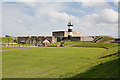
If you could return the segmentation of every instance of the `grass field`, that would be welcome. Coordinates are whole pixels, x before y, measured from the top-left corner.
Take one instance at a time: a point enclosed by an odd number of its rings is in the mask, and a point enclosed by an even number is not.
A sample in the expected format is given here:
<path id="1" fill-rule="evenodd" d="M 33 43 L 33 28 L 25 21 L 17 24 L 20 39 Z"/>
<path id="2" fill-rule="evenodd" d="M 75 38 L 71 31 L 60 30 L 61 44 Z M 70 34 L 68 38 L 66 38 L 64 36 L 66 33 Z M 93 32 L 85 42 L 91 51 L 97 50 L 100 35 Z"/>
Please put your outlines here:
<path id="1" fill-rule="evenodd" d="M 100 43 L 81 43 L 77 45 L 72 47 L 65 47 L 67 48 L 61 47 L 45 47 L 28 49 L 11 51 L 6 51 L 2 53 L 3 55 L 2 59 L 3 63 L 3 78 L 117 78 L 118 76 L 118 63 L 117 63 L 119 56 L 119 54 L 115 54 L 118 52 L 118 44 L 114 44 L 112 43 L 108 44 Z M 101 48 L 97 48 L 100 47 L 106 47 L 109 49 Z M 84 47 L 81 47 L 82 46 Z"/>
<path id="2" fill-rule="evenodd" d="M 39 77 L 44 78 L 52 77 L 53 78 L 58 77 L 56 78 L 60 77 L 65 74 L 73 72 L 80 67 L 83 72 L 85 70 L 90 67 L 88 67 L 87 68 L 87 63 L 91 63 L 89 62 L 93 61 L 98 58 L 98 56 L 103 54 L 105 50 L 106 49 L 98 48 L 35 48 L 33 49 L 19 50 L 13 51 L 9 51 L 3 52 L 3 78 L 26 78 L 24 77 L 33 78 L 33 77 L 35 78 Z M 83 69 L 81 68 L 85 66 L 86 68 L 86 69 Z M 86 51 L 87 49 L 87 53 Z"/>

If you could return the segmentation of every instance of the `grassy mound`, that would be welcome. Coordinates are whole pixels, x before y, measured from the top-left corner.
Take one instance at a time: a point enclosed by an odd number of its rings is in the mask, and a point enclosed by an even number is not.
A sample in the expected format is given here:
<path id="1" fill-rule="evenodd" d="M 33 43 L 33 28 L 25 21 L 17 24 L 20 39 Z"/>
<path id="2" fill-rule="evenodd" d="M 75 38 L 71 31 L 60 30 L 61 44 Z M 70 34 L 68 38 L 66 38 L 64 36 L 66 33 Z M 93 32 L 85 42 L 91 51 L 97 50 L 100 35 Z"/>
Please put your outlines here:
<path id="1" fill-rule="evenodd" d="M 71 41 L 69 42 L 65 42 L 64 46 L 70 45 L 73 44 L 78 43 L 80 42 L 76 42 L 72 41 L 74 42 Z M 56 42 L 51 44 L 49 45 L 56 45 L 60 42 Z"/>
<path id="2" fill-rule="evenodd" d="M 64 46 L 71 45 L 71 44 L 80 43 L 78 42 L 65 42 Z"/>
<path id="3" fill-rule="evenodd" d="M 83 43 L 73 46 L 76 47 L 76 46 L 79 47 L 83 46 L 86 47 L 105 47 L 109 48 L 107 49 L 106 50 L 103 55 L 102 53 L 97 60 L 96 58 L 93 62 L 87 64 L 86 67 L 90 66 L 92 67 L 87 70 L 86 68 L 86 70 L 82 72 L 80 69 L 80 68 L 76 70 L 77 71 L 71 73 L 67 73 L 61 76 L 65 78 L 67 77 L 68 78 L 118 78 L 118 60 L 120 55 L 119 53 L 120 51 L 118 49 L 120 46 L 116 43 L 105 43 L 107 44 L 103 43 Z"/>
<path id="4" fill-rule="evenodd" d="M 82 43 L 72 46 L 75 47 L 97 47 L 104 48 L 108 48 L 116 46 L 118 46 L 118 44 L 116 43 L 97 43 L 85 42 L 80 42 Z"/>
<path id="5" fill-rule="evenodd" d="M 116 55 L 118 52 L 118 50 L 120 46 L 118 43 L 94 43 L 86 42 L 82 42 L 82 43 L 72 46 L 73 47 L 96 47 L 103 48 L 107 49 L 104 55 L 101 56 L 104 57 L 112 55 Z"/>
<path id="6" fill-rule="evenodd" d="M 90 68 L 92 69 L 89 69 L 84 72 L 79 74 L 79 73 L 71 77 L 72 78 L 118 78 L 118 60 L 116 56 L 112 56 L 112 57 L 107 58 L 96 61 L 93 67 Z M 90 65 L 92 65 L 91 63 Z"/>
<path id="7" fill-rule="evenodd" d="M 98 42 L 101 43 L 105 43 L 103 42 L 108 41 L 114 39 L 114 38 L 106 36 L 105 36 Z"/>
<path id="8" fill-rule="evenodd" d="M 14 38 L 9 37 L 1 37 L 0 40 L 1 42 L 6 43 L 8 42 L 8 38 L 10 43 L 13 39 Z"/>

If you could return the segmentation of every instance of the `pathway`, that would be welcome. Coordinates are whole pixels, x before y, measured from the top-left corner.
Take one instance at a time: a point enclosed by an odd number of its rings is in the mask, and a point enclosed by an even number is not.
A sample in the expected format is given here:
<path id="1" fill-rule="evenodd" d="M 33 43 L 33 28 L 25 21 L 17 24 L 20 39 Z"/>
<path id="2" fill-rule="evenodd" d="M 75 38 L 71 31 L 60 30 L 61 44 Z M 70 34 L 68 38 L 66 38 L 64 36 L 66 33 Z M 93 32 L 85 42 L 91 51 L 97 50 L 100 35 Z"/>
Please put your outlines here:
<path id="1" fill-rule="evenodd" d="M 22 48 L 10 49 L 0 50 L 0 52 L 3 51 L 8 51 L 17 50 L 26 49 L 35 48 L 37 47 L 28 47 L 26 48 Z"/>
<path id="2" fill-rule="evenodd" d="M 63 47 L 68 47 L 73 46 L 81 43 L 75 43 L 70 45 L 65 46 Z"/>

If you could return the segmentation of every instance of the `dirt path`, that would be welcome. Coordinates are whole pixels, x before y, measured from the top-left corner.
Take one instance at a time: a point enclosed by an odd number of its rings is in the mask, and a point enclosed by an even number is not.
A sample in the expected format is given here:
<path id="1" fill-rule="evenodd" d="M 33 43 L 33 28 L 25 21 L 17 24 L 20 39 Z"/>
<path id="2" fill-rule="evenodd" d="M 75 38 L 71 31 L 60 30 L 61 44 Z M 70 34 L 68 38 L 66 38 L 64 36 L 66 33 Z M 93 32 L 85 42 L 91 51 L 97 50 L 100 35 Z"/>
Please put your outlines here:
<path id="1" fill-rule="evenodd" d="M 28 47 L 26 48 L 22 48 L 10 49 L 0 50 L 0 52 L 3 51 L 8 51 L 17 50 L 26 49 L 35 48 L 37 47 Z"/>
<path id="2" fill-rule="evenodd" d="M 81 43 L 76 43 L 74 44 L 73 44 L 65 46 L 63 47 L 68 47 L 73 46 Z"/>
<path id="3" fill-rule="evenodd" d="M 35 47 L 29 47 L 25 48 L 21 48 L 11 49 L 0 50 L 0 52 L 3 51 L 8 51 L 17 50 L 28 49 L 33 48 L 37 48 Z M 81 43 L 76 43 L 74 44 L 73 44 L 65 46 L 63 47 L 68 47 L 73 46 Z"/>

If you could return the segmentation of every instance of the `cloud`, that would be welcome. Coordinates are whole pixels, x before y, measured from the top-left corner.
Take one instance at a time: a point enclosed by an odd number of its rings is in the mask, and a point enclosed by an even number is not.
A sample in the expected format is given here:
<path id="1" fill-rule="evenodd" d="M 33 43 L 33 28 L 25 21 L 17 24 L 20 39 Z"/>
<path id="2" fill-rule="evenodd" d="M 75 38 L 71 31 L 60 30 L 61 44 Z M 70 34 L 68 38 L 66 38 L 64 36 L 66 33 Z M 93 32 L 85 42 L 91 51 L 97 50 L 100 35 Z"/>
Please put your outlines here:
<path id="1" fill-rule="evenodd" d="M 23 23 L 23 20 L 20 20 L 19 18 L 18 23 Z"/>
<path id="2" fill-rule="evenodd" d="M 108 22 L 113 23 L 117 23 L 118 21 L 118 12 L 117 12 L 112 9 L 106 9 L 102 10 L 102 11 L 100 15 L 101 21 L 102 22 L 106 22 L 107 23 Z"/>
<path id="3" fill-rule="evenodd" d="M 4 34 L 19 35 L 50 35 L 53 30 L 67 30 L 67 22 L 70 20 L 72 20 L 74 26 L 73 27 L 74 31 L 77 31 L 82 32 L 82 35 L 108 35 L 116 37 L 117 35 L 117 22 L 118 18 L 117 17 L 118 13 L 114 10 L 109 5 L 108 3 L 101 3 L 97 5 L 95 3 L 94 5 L 90 3 L 84 4 L 84 6 L 80 3 L 48 3 L 30 3 L 24 2 L 26 3 L 15 3 L 18 5 L 15 5 L 3 4 L 3 14 L 4 12 L 3 19 L 3 32 Z M 88 12 L 88 9 L 86 9 L 88 6 L 94 11 Z M 80 13 L 81 12 L 85 13 L 82 16 L 82 18 Z M 74 6 L 72 6 L 76 4 L 78 5 Z M 73 9 L 71 12 L 71 8 Z M 83 6 L 82 8 L 79 7 Z M 79 13 L 78 11 L 80 10 L 80 12 Z"/>
<path id="4" fill-rule="evenodd" d="M 118 13 L 112 9 L 104 9 L 99 13 L 95 13 L 86 15 L 78 20 L 80 22 L 74 22 L 75 25 L 75 26 L 74 30 L 78 31 L 81 30 L 82 34 L 83 35 L 87 35 L 85 36 L 90 35 L 106 35 L 111 36 L 118 37 Z M 74 21 L 74 18 L 73 20 Z"/>
<path id="5" fill-rule="evenodd" d="M 114 3 L 118 8 L 118 2 L 114 2 Z"/>
<path id="6" fill-rule="evenodd" d="M 89 7 L 100 8 L 110 7 L 108 3 L 106 2 L 82 2 L 82 7 L 85 8 Z"/>
<path id="7" fill-rule="evenodd" d="M 120 0 L 26 0 L 28 1 L 24 0 L 2 0 L 5 2 L 118 2 Z"/>
<path id="8" fill-rule="evenodd" d="M 25 4 L 32 7 L 36 6 L 36 4 L 35 0 L 30 1 L 32 2 L 28 1 L 23 3 Z"/>
<path id="9" fill-rule="evenodd" d="M 54 11 L 52 12 L 51 12 L 48 14 L 51 20 L 54 21 L 65 21 L 63 22 L 67 21 L 71 20 L 69 19 L 76 21 L 80 19 L 76 17 L 68 14 L 64 12 L 61 13 Z"/>

